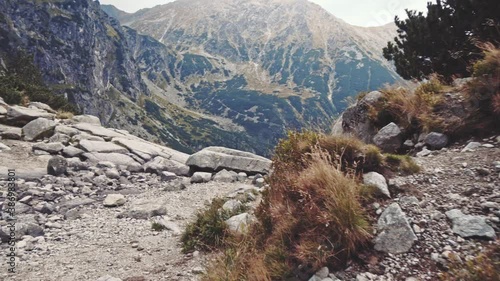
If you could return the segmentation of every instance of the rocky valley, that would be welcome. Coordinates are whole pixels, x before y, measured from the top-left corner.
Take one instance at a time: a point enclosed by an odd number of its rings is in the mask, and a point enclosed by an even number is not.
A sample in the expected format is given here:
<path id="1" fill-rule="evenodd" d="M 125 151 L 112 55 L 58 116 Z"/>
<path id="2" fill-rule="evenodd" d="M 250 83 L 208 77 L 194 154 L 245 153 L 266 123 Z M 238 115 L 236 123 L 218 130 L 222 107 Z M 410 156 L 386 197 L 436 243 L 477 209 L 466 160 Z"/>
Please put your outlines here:
<path id="1" fill-rule="evenodd" d="M 386 83 L 391 83 L 400 79 L 388 62 L 382 58 L 381 46 L 395 34 L 394 24 L 378 28 L 353 27 L 329 14 L 320 7 L 307 1 L 242 1 L 218 1 L 206 6 L 203 13 L 189 14 L 196 1 L 179 1 L 133 14 L 109 12 L 128 28 L 102 11 L 97 1 L 14 1 L 6 0 L 1 2 L 2 57 L 4 67 L 15 63 L 9 53 L 32 56 L 36 67 L 40 69 L 45 82 L 53 91 L 65 96 L 84 113 L 99 116 L 105 125 L 128 130 L 135 135 L 154 140 L 186 152 L 192 152 L 210 145 L 221 145 L 269 156 L 272 148 L 288 129 L 299 129 L 309 127 L 328 128 L 336 117 L 348 104 L 346 99 L 362 91 L 374 90 Z M 105 12 L 113 9 L 103 6 Z M 161 13 L 161 21 L 155 21 Z"/>

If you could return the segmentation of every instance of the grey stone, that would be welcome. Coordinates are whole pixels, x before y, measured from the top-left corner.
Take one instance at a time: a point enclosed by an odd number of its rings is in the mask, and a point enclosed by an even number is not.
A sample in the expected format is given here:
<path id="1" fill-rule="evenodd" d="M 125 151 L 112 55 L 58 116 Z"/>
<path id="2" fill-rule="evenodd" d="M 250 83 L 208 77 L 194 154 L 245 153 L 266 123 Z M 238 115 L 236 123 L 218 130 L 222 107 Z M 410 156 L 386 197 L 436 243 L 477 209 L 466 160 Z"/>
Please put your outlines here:
<path id="1" fill-rule="evenodd" d="M 96 141 L 105 142 L 105 139 L 101 137 L 91 135 L 85 132 L 83 132 L 79 134 L 72 137 L 70 141 L 70 142 L 74 143 L 78 143 L 83 140 Z"/>
<path id="2" fill-rule="evenodd" d="M 213 178 L 214 181 L 219 182 L 224 182 L 228 183 L 235 182 L 237 178 L 237 174 L 235 172 L 231 172 L 224 169 L 216 174 Z"/>
<path id="3" fill-rule="evenodd" d="M 49 160 L 47 168 L 47 172 L 49 175 L 58 176 L 65 174 L 67 172 L 68 162 L 64 157 L 56 156 Z"/>
<path id="4" fill-rule="evenodd" d="M 138 164 L 134 159 L 127 155 L 119 153 L 84 153 L 82 156 L 90 162 L 96 164 L 102 161 L 108 161 L 113 163 L 116 165 L 120 166 L 120 165 L 128 167 L 128 166 Z"/>
<path id="5" fill-rule="evenodd" d="M 185 176 L 189 175 L 189 167 L 186 165 L 173 160 L 169 160 L 164 158 L 159 155 L 152 160 L 144 165 L 144 171 L 151 173 L 155 173 L 159 175 L 164 171 L 172 172 L 179 176 Z"/>
<path id="6" fill-rule="evenodd" d="M 394 152 L 400 149 L 402 144 L 402 133 L 399 127 L 394 123 L 390 123 L 384 127 L 375 135 L 373 139 L 373 143 L 379 147 L 385 152 Z"/>
<path id="7" fill-rule="evenodd" d="M 363 175 L 363 184 L 368 185 L 376 187 L 379 193 L 389 198 L 391 198 L 391 196 L 388 187 L 387 182 L 384 176 L 378 173 L 374 172 L 370 172 Z"/>
<path id="8" fill-rule="evenodd" d="M 28 108 L 35 108 L 39 109 L 44 110 L 50 113 L 56 113 L 56 111 L 52 109 L 49 105 L 39 102 L 31 102 L 28 104 Z"/>
<path id="9" fill-rule="evenodd" d="M 478 148 L 481 147 L 481 143 L 477 142 L 471 142 L 467 144 L 461 151 L 462 152 L 471 152 L 476 151 L 474 150 Z"/>
<path id="10" fill-rule="evenodd" d="M 393 254 L 398 254 L 408 252 L 417 239 L 403 211 L 397 203 L 393 203 L 384 210 L 378 221 L 377 226 L 379 233 L 374 241 L 376 250 Z"/>
<path id="11" fill-rule="evenodd" d="M 32 148 L 34 150 L 41 150 L 47 152 L 51 154 L 57 154 L 63 150 L 65 146 L 61 143 L 59 142 L 55 142 L 53 143 L 38 143 L 33 145 Z"/>
<path id="12" fill-rule="evenodd" d="M 0 143 L 0 151 L 9 151 L 12 149 L 6 145 L 2 143 Z"/>
<path id="13" fill-rule="evenodd" d="M 176 179 L 167 181 L 164 186 L 164 190 L 167 191 L 177 191 L 185 189 L 189 183 L 190 178 L 186 178 L 187 180 L 187 181 L 176 176 Z"/>
<path id="14" fill-rule="evenodd" d="M 68 157 L 70 158 L 79 156 L 83 154 L 84 152 L 84 151 L 78 148 L 72 146 L 68 146 L 64 148 L 63 148 L 62 152 L 63 156 Z"/>
<path id="15" fill-rule="evenodd" d="M 243 207 L 243 205 L 240 201 L 232 199 L 233 200 L 229 200 L 223 204 L 222 209 L 228 212 L 233 213 L 237 212 L 237 211 Z"/>
<path id="16" fill-rule="evenodd" d="M 103 202 L 103 205 L 106 207 L 115 207 L 124 205 L 126 202 L 127 201 L 124 195 L 120 194 L 108 194 Z"/>
<path id="17" fill-rule="evenodd" d="M 146 161 L 149 161 L 155 157 L 160 156 L 166 159 L 178 162 L 182 164 L 185 164 L 189 156 L 190 155 L 163 146 L 140 139 L 132 139 L 121 137 L 117 138 L 113 138 L 113 142 L 126 148 Z"/>
<path id="18" fill-rule="evenodd" d="M 57 133 L 69 136 L 70 137 L 72 137 L 81 133 L 80 131 L 71 127 L 65 125 L 61 125 L 59 124 L 54 128 L 55 133 Z"/>
<path id="19" fill-rule="evenodd" d="M 81 131 L 83 131 L 92 135 L 104 138 L 106 140 L 111 140 L 112 138 L 119 137 L 123 137 L 124 135 L 113 130 L 106 128 L 102 127 L 98 125 L 86 123 L 80 123 L 73 125 L 73 127 Z"/>
<path id="20" fill-rule="evenodd" d="M 238 172 L 237 178 L 239 182 L 244 182 L 246 181 L 248 177 L 246 173 L 242 172 L 240 172 L 239 174 Z"/>
<path id="21" fill-rule="evenodd" d="M 255 178 L 254 185 L 259 188 L 263 187 L 265 183 L 265 179 L 261 177 L 262 178 L 258 178 L 256 180 Z"/>
<path id="22" fill-rule="evenodd" d="M 166 215 L 166 208 L 163 204 L 156 201 L 152 201 L 142 200 L 144 201 L 133 202 L 128 210 L 118 215 L 118 218 L 123 218 L 144 219 L 148 219 L 155 216 L 161 216 Z"/>
<path id="23" fill-rule="evenodd" d="M 86 123 L 90 124 L 97 125 L 101 126 L 101 122 L 99 118 L 95 116 L 89 115 L 77 115 L 72 118 L 72 121 L 78 123 Z"/>
<path id="24" fill-rule="evenodd" d="M 110 142 L 95 141 L 85 140 L 81 140 L 79 143 L 79 147 L 83 150 L 87 152 L 94 153 L 118 153 L 125 154 L 129 152 L 126 148 L 123 147 Z"/>
<path id="25" fill-rule="evenodd" d="M 13 124 L 19 126 L 23 126 L 36 119 L 41 118 L 53 120 L 55 118 L 55 114 L 49 113 L 47 111 L 35 108 L 28 108 L 20 106 L 16 105 L 9 107 L 7 114 L 6 122 L 9 124 Z"/>
<path id="26" fill-rule="evenodd" d="M 232 217 L 225 221 L 226 224 L 231 231 L 241 234 L 244 234 L 248 232 L 249 227 L 251 223 L 255 221 L 255 218 L 251 215 L 247 213 L 243 213 Z"/>
<path id="27" fill-rule="evenodd" d="M 59 142 L 65 145 L 68 145 L 70 141 L 71 138 L 67 135 L 59 133 L 55 133 L 52 137 L 49 138 L 49 142 Z"/>
<path id="28" fill-rule="evenodd" d="M 26 124 L 22 129 L 22 135 L 26 141 L 34 141 L 39 139 L 43 139 L 45 137 L 49 137 L 53 134 L 56 123 L 54 121 L 43 118 L 39 118 Z"/>
<path id="29" fill-rule="evenodd" d="M 191 178 L 191 183 L 203 183 L 211 181 L 212 175 L 211 173 L 201 172 L 196 172 L 196 174 L 195 172 Z"/>
<path id="30" fill-rule="evenodd" d="M 177 179 L 178 177 L 175 173 L 167 172 L 168 171 L 164 171 L 160 173 L 160 177 L 162 181 L 171 181 Z"/>
<path id="31" fill-rule="evenodd" d="M 111 168 L 113 169 L 107 169 L 105 172 L 106 177 L 110 178 L 111 179 L 118 179 L 120 178 L 120 174 L 117 169 Z"/>
<path id="32" fill-rule="evenodd" d="M 447 145 L 449 140 L 447 136 L 441 133 L 434 132 L 430 132 L 425 138 L 424 142 L 428 145 L 433 149 L 438 149 L 436 150 L 443 148 Z"/>
<path id="33" fill-rule="evenodd" d="M 22 137 L 22 129 L 17 127 L 12 127 L 8 126 L 0 125 L 0 137 L 3 139 L 20 140 Z"/>
<path id="34" fill-rule="evenodd" d="M 68 166 L 69 167 L 77 171 L 86 170 L 88 170 L 90 167 L 89 163 L 83 162 L 79 159 L 80 158 L 74 157 L 70 158 L 67 158 Z"/>
<path id="35" fill-rule="evenodd" d="M 271 160 L 265 158 L 251 153 L 236 150 L 222 147 L 208 147 L 190 156 L 187 160 L 186 164 L 196 170 L 203 170 L 218 171 L 225 169 L 241 172 L 245 172 L 248 174 L 254 174 L 259 173 L 266 174 L 270 172 L 271 164 Z"/>
<path id="36" fill-rule="evenodd" d="M 459 235 L 464 238 L 471 237 L 477 237 L 491 239 L 495 239 L 496 235 L 495 230 L 491 226 L 487 224 L 485 218 L 480 216 L 465 215 L 459 209 L 454 209 L 446 212 L 446 216 L 452 221 L 452 229 L 455 234 Z"/>
<path id="37" fill-rule="evenodd" d="M 64 201 L 58 204 L 58 206 L 62 209 L 70 210 L 71 209 L 82 206 L 93 204 L 95 201 L 95 200 L 88 198 L 78 198 L 76 199 L 75 199 Z"/>
<path id="38" fill-rule="evenodd" d="M 403 145 L 406 147 L 409 147 L 410 148 L 415 146 L 414 142 L 411 140 L 406 140 Z"/>
<path id="39" fill-rule="evenodd" d="M 422 150 L 422 151 L 419 152 L 415 155 L 418 157 L 424 157 L 430 155 L 432 152 L 424 147 Z"/>

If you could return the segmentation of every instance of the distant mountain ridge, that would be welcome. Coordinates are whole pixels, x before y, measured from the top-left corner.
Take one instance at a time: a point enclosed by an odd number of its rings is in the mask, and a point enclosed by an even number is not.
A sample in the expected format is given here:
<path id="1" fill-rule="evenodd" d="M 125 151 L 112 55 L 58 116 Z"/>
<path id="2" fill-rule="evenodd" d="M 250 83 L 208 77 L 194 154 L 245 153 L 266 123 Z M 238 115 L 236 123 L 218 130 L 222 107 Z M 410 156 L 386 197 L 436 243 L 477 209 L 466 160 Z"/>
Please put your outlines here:
<path id="1" fill-rule="evenodd" d="M 328 127 L 337 114 L 346 107 L 344 99 L 363 91 L 371 90 L 399 79 L 390 66 L 382 57 L 380 48 L 383 36 L 376 34 L 391 34 L 390 27 L 367 29 L 351 26 L 335 18 L 317 5 L 301 0 L 229 0 L 206 2 L 201 6 L 200 0 L 182 0 L 129 14 L 110 6 L 99 6 L 97 1 L 87 0 L 75 2 L 71 0 L 44 1 L 26 0 L 0 0 L 0 40 L 5 43 L 0 48 L 0 58 L 4 58 L 17 48 L 32 54 L 46 81 L 79 105 L 84 112 L 99 116 L 105 125 L 128 130 L 146 139 L 162 142 L 182 151 L 191 152 L 209 145 L 219 145 L 268 155 L 277 141 L 289 129 L 299 129 L 310 126 Z M 106 13 L 119 18 L 124 27 Z"/>

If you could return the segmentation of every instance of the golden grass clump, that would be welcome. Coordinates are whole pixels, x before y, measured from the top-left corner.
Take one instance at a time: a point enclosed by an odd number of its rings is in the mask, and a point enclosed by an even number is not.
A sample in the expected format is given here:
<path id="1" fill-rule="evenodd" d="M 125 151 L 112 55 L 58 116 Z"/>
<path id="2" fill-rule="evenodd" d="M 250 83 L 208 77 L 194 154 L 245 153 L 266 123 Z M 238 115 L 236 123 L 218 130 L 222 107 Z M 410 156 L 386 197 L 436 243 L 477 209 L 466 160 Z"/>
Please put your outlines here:
<path id="1" fill-rule="evenodd" d="M 339 138 L 321 135 L 311 132 L 292 133 L 277 146 L 273 164 L 274 171 L 269 179 L 270 187 L 263 195 L 263 200 L 256 210 L 257 223 L 253 225 L 246 236 L 232 236 L 226 240 L 227 246 L 216 261 L 210 266 L 203 280 L 207 281 L 226 280 L 260 280 L 264 281 L 281 280 L 303 274 L 310 276 L 321 267 L 326 265 L 333 269 L 340 268 L 362 247 L 371 240 L 371 229 L 361 202 L 361 197 L 364 187 L 356 181 L 357 171 L 365 165 L 367 156 L 374 158 L 367 162 L 380 164 L 383 160 L 378 149 L 351 138 Z"/>

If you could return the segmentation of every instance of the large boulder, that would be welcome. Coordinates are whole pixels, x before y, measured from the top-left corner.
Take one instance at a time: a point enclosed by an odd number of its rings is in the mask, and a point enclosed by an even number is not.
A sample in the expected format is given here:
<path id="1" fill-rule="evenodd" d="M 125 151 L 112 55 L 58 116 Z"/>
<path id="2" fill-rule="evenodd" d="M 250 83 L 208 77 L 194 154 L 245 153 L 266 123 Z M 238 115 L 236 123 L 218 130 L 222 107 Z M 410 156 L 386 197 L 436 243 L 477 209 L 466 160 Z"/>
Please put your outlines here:
<path id="1" fill-rule="evenodd" d="M 271 160 L 251 153 L 236 150 L 222 147 L 208 147 L 190 156 L 187 160 L 186 164 L 191 167 L 195 171 L 220 171 L 224 169 L 241 172 L 245 172 L 249 174 L 255 174 L 259 173 L 264 174 L 269 174 L 271 167 Z"/>
<path id="2" fill-rule="evenodd" d="M 388 153 L 394 152 L 400 149 L 402 144 L 402 132 L 398 126 L 394 123 L 390 123 L 384 127 L 375 135 L 373 139 L 373 143 L 383 150 L 385 152 L 390 152 Z"/>
<path id="3" fill-rule="evenodd" d="M 407 252 L 410 250 L 417 238 L 412 229 L 406 217 L 399 204 L 393 203 L 387 207 L 381 215 L 378 221 L 377 226 L 379 233 L 374 241 L 376 250 L 393 254 L 399 254 Z"/>
<path id="4" fill-rule="evenodd" d="M 367 94 L 354 105 L 346 109 L 340 117 L 334 124 L 332 132 L 335 135 L 340 135 L 344 134 L 349 135 L 353 135 L 367 143 L 371 143 L 373 138 L 376 133 L 374 124 L 369 118 L 369 114 L 370 107 L 379 101 L 383 98 L 383 94 L 378 91 L 373 91 Z"/>
<path id="5" fill-rule="evenodd" d="M 30 122 L 39 118 L 43 118 L 52 120 L 55 118 L 55 114 L 50 113 L 44 110 L 36 108 L 28 108 L 20 106 L 15 105 L 11 107 L 10 106 L 7 113 L 6 122 L 9 124 L 20 126 L 24 126 Z"/>
<path id="6" fill-rule="evenodd" d="M 44 118 L 39 118 L 26 124 L 22 129 L 22 135 L 26 141 L 34 141 L 45 137 L 49 137 L 53 134 L 56 124 L 54 121 Z"/>
<path id="7" fill-rule="evenodd" d="M 433 149 L 441 149 L 445 147 L 448 143 L 449 140 L 447 136 L 441 133 L 434 132 L 430 132 L 425 138 L 424 142 L 428 145 Z"/>
<path id="8" fill-rule="evenodd" d="M 118 153 L 125 154 L 129 152 L 126 148 L 123 147 L 110 142 L 95 141 L 85 140 L 81 140 L 79 143 L 79 147 L 83 150 L 87 152 L 94 153 Z"/>
<path id="9" fill-rule="evenodd" d="M 224 169 L 216 174 L 213 178 L 214 181 L 219 182 L 224 182 L 229 183 L 237 181 L 238 175 L 236 172 L 232 171 L 228 171 Z"/>
<path id="10" fill-rule="evenodd" d="M 190 170 L 188 166 L 182 163 L 175 161 L 166 159 L 160 156 L 157 156 L 152 160 L 144 165 L 144 170 L 149 173 L 153 173 L 161 175 L 163 171 L 171 172 L 179 176 L 185 176 L 189 175 L 189 170 Z"/>

